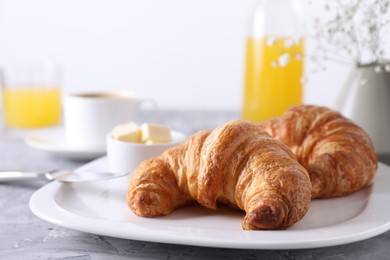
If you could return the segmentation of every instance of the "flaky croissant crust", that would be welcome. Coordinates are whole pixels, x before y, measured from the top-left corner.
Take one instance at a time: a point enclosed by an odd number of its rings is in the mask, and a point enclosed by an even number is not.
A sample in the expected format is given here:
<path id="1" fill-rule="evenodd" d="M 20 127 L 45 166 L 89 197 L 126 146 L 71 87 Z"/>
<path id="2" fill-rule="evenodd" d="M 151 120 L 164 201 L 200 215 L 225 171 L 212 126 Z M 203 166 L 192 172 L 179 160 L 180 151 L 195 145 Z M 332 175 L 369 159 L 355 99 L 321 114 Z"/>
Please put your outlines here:
<path id="1" fill-rule="evenodd" d="M 308 105 L 298 105 L 288 110 L 280 117 L 259 124 L 267 133 L 286 144 L 294 152 L 299 162 L 308 170 L 312 184 L 312 198 L 322 198 L 340 196 L 345 195 L 360 189 L 370 183 L 377 169 L 378 163 L 377 156 L 372 143 L 367 133 L 357 125 L 337 112 L 325 107 Z"/>
<path id="2" fill-rule="evenodd" d="M 208 208 L 217 209 L 217 202 L 226 204 L 234 208 L 245 210 L 246 215 L 242 223 L 243 229 L 285 229 L 300 220 L 306 213 L 310 204 L 311 184 L 307 171 L 297 161 L 290 149 L 261 130 L 257 124 L 244 121 L 236 120 L 223 125 L 211 131 L 202 131 L 192 136 L 185 142 L 164 152 L 161 156 L 147 160 L 140 164 L 132 175 L 127 195 L 127 201 L 130 208 L 136 215 L 149 217 L 168 214 L 175 209 L 195 200 L 200 204 Z"/>

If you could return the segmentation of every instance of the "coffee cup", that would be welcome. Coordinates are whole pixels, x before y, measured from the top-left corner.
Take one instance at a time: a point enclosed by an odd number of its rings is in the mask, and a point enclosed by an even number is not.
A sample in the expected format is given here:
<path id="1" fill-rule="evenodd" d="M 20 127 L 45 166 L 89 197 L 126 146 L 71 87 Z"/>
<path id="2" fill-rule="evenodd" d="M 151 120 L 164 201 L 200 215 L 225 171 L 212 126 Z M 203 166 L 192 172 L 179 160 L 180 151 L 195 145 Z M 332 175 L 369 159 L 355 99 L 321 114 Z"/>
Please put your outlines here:
<path id="1" fill-rule="evenodd" d="M 141 104 L 147 102 L 151 103 L 157 113 L 157 105 L 153 100 L 137 98 L 133 92 L 110 91 L 106 92 L 94 92 L 74 93 L 66 95 L 64 99 L 64 124 L 66 140 L 71 145 L 80 147 L 101 148 L 105 147 L 106 135 L 117 125 L 137 120 L 137 118 Z"/>

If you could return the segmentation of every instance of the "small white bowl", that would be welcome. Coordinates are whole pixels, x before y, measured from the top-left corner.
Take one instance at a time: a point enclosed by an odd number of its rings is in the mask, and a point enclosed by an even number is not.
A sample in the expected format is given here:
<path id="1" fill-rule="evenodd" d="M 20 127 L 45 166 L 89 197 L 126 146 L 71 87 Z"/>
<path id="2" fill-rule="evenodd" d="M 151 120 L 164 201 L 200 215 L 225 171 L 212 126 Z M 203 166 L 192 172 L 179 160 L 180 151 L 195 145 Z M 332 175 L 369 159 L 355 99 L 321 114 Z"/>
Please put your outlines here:
<path id="1" fill-rule="evenodd" d="M 141 162 L 147 159 L 161 155 L 164 151 L 184 141 L 186 137 L 182 132 L 172 131 L 172 137 L 173 141 L 168 143 L 158 144 L 145 144 L 120 141 L 113 138 L 111 133 L 108 134 L 106 138 L 107 148 L 107 156 L 109 164 L 110 170 L 114 172 L 133 172 Z"/>

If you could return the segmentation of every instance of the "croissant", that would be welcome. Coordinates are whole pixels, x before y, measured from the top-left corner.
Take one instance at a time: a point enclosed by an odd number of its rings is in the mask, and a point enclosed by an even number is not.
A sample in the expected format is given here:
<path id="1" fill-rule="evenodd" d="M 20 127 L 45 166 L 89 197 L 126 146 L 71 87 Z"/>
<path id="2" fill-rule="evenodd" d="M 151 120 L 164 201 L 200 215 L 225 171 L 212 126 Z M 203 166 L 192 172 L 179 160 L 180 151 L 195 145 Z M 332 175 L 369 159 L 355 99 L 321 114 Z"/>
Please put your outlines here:
<path id="1" fill-rule="evenodd" d="M 370 183 L 377 169 L 378 161 L 373 145 L 367 133 L 357 125 L 337 112 L 325 107 L 306 105 L 298 105 L 287 110 L 281 117 L 273 119 L 260 123 L 261 127 L 269 134 L 287 145 L 297 157 L 298 161 L 306 168 L 310 176 L 312 187 L 312 198 L 322 198 L 346 195 L 359 189 Z"/>
<path id="2" fill-rule="evenodd" d="M 246 214 L 242 222 L 243 229 L 286 229 L 302 218 L 309 208 L 311 191 L 311 184 L 307 171 L 297 161 L 294 155 L 289 148 L 261 130 L 257 124 L 244 121 L 236 120 L 227 123 L 211 131 L 201 131 L 192 136 L 185 142 L 164 152 L 161 156 L 143 161 L 133 173 L 130 182 L 127 195 L 127 204 L 136 215 L 147 217 L 169 214 L 174 210 L 196 200 L 202 206 L 212 209 L 217 209 L 217 203 L 226 204 L 233 208 L 245 210 Z"/>

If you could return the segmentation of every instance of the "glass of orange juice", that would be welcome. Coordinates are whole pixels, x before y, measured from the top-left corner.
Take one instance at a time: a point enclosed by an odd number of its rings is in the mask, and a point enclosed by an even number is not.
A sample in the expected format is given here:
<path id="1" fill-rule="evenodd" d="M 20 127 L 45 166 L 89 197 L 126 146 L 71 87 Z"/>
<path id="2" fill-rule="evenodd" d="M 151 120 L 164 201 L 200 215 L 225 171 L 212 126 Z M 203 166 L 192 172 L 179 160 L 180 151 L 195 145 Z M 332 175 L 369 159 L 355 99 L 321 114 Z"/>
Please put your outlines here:
<path id="1" fill-rule="evenodd" d="M 50 126 L 58 124 L 61 118 L 61 101 L 60 78 L 60 70 L 58 66 L 51 64 L 45 64 L 43 65 L 3 67 L 0 72 L 0 80 L 2 96 L 3 116 L 5 127 L 16 128 L 36 128 Z"/>

